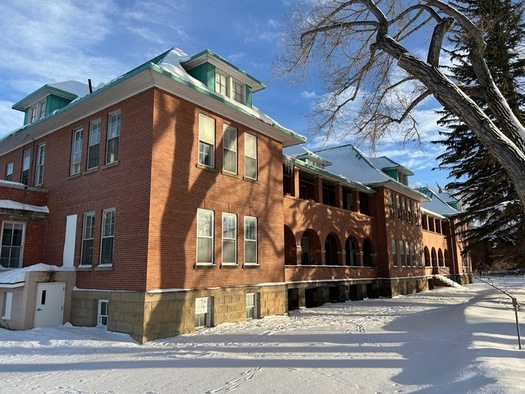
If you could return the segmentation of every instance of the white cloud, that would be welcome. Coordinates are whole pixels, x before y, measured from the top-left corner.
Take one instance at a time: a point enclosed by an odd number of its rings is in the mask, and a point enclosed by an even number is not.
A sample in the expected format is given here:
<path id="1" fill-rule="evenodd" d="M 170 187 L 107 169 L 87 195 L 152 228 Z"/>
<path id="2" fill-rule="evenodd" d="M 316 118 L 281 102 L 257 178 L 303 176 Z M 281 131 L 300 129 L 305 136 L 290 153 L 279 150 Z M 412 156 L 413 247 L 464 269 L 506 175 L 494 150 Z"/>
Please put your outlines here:
<path id="1" fill-rule="evenodd" d="M 1 118 L 0 138 L 3 138 L 6 133 L 13 131 L 23 126 L 24 115 L 22 112 L 13 110 L 11 107 L 13 103 L 8 102 L 4 101 L 0 101 L 0 120 Z"/>
<path id="2" fill-rule="evenodd" d="M 314 91 L 309 91 L 311 92 L 306 91 L 302 91 L 301 94 L 302 97 L 308 99 L 313 99 L 317 98 L 316 92 Z"/>

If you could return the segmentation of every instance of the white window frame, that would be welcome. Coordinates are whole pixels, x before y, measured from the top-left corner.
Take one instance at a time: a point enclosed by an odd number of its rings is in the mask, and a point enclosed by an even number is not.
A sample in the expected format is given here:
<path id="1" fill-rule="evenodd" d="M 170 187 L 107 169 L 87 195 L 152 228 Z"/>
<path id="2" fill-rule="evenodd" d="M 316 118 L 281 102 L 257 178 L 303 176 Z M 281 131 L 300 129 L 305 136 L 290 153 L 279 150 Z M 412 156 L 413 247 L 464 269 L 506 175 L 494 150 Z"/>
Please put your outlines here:
<path id="1" fill-rule="evenodd" d="M 111 164 L 118 163 L 119 159 L 119 147 L 120 143 L 121 123 L 121 112 L 122 111 L 118 110 L 113 112 L 108 115 L 107 139 L 106 148 L 106 157 L 105 164 L 107 165 Z"/>
<path id="2" fill-rule="evenodd" d="M 43 183 L 44 171 L 45 157 L 46 143 L 42 143 L 38 145 L 37 150 L 37 164 L 35 178 L 35 186 L 41 186 Z"/>
<path id="3" fill-rule="evenodd" d="M 14 163 L 12 162 L 6 164 L 6 172 L 5 179 L 12 182 L 13 178 Z"/>
<path id="4" fill-rule="evenodd" d="M 244 137 L 244 177 L 251 180 L 257 180 L 258 174 L 258 158 L 257 152 L 258 144 L 257 138 L 253 135 L 246 133 Z M 248 167 L 247 163 L 252 160 L 253 160 L 255 164 L 254 166 L 255 174 L 248 174 Z M 254 144 L 254 146 L 250 146 L 250 142 Z"/>
<path id="5" fill-rule="evenodd" d="M 215 167 L 215 119 L 214 119 L 203 114 L 199 114 L 199 132 L 198 155 L 198 163 L 203 166 L 213 168 Z"/>
<path id="6" fill-rule="evenodd" d="M 244 265 L 258 265 L 258 245 L 257 232 L 258 234 L 257 218 L 252 216 L 245 216 L 244 219 Z M 248 250 L 248 245 L 255 245 L 255 257 L 254 261 L 247 261 L 247 255 L 246 251 Z M 254 227 L 255 232 L 254 237 L 249 236 L 248 232 L 249 228 L 249 222 L 255 223 L 255 229 Z"/>
<path id="7" fill-rule="evenodd" d="M 252 319 L 257 319 L 258 317 L 258 302 L 259 294 L 257 293 L 247 293 L 245 299 L 246 297 L 246 318 L 247 320 Z"/>
<path id="8" fill-rule="evenodd" d="M 211 327 L 212 323 L 212 319 L 213 297 L 199 297 L 195 299 L 194 305 L 195 317 L 195 329 L 203 328 L 207 327 Z"/>
<path id="9" fill-rule="evenodd" d="M 229 77 L 225 74 L 220 71 L 221 70 L 216 70 L 215 90 L 216 92 L 225 96 L 229 97 Z"/>
<path id="10" fill-rule="evenodd" d="M 214 265 L 214 211 L 203 209 L 197 209 L 197 225 L 196 231 L 197 235 L 196 240 L 196 265 Z M 199 240 L 207 240 L 206 244 L 209 243 L 210 251 L 209 250 L 210 257 L 210 261 L 199 261 L 201 257 L 199 253 Z"/>
<path id="11" fill-rule="evenodd" d="M 1 238 L 0 237 L 1 242 L 0 257 L 3 257 L 4 252 L 4 248 L 9 248 L 8 264 L 7 267 L 0 264 L 0 267 L 9 268 L 21 268 L 22 266 L 24 251 L 25 241 L 26 223 L 22 222 L 12 221 L 4 221 L 2 224 L 2 233 L 0 234 Z M 7 245 L 4 245 L 4 232 L 6 228 L 6 225 L 12 226 L 13 231 L 15 226 L 21 226 L 22 228 L 21 245 L 12 245 L 12 235 L 11 238 L 11 244 Z M 12 250 L 16 247 L 20 250 L 16 266 L 11 264 L 11 260 Z"/>
<path id="12" fill-rule="evenodd" d="M 100 265 L 108 266 L 113 265 L 114 261 L 114 245 L 115 237 L 116 215 L 116 208 L 111 208 L 103 210 L 101 224 L 101 233 L 100 256 Z M 103 262 L 104 254 L 105 240 L 112 239 L 111 246 L 111 262 Z M 112 217 L 112 222 L 106 223 L 110 214 Z"/>
<path id="13" fill-rule="evenodd" d="M 237 265 L 237 217 L 235 214 L 227 213 L 223 213 L 222 216 L 222 265 Z M 227 249 L 227 245 L 233 245 L 233 260 L 227 261 L 225 259 L 225 250 Z"/>
<path id="14" fill-rule="evenodd" d="M 105 299 L 99 299 L 97 305 L 97 327 L 104 327 L 107 329 L 109 318 L 109 300 Z"/>
<path id="15" fill-rule="evenodd" d="M 10 320 L 11 318 L 13 299 L 13 292 L 7 292 L 5 293 L 4 304 L 4 312 L 2 317 L 0 318 L 3 320 Z"/>
<path id="16" fill-rule="evenodd" d="M 70 175 L 76 175 L 80 173 L 81 169 L 82 152 L 83 136 L 83 128 L 79 127 L 81 128 L 74 129 L 72 134 L 71 151 Z"/>
<path id="17" fill-rule="evenodd" d="M 237 129 L 228 125 L 224 125 L 223 130 L 223 171 L 233 174 L 237 174 L 238 169 L 238 165 L 237 163 L 238 159 L 237 152 Z M 235 158 L 233 167 L 229 168 L 227 160 L 227 156 L 231 156 Z"/>
<path id="18" fill-rule="evenodd" d="M 88 266 L 92 265 L 93 261 L 93 251 L 94 243 L 95 223 L 96 215 L 95 211 L 93 211 L 84 213 L 83 219 L 82 230 L 82 242 L 81 249 L 80 266 Z M 88 262 L 83 262 L 86 255 L 86 243 L 91 242 L 91 257 Z"/>
<path id="19" fill-rule="evenodd" d="M 90 126 L 88 138 L 88 147 L 86 165 L 87 170 L 93 169 L 98 167 L 99 163 L 100 149 L 101 123 L 101 119 L 97 119 L 90 122 Z M 89 165 L 93 159 L 96 159 L 96 165 Z M 96 154 L 93 154 L 92 150 L 97 144 Z"/>

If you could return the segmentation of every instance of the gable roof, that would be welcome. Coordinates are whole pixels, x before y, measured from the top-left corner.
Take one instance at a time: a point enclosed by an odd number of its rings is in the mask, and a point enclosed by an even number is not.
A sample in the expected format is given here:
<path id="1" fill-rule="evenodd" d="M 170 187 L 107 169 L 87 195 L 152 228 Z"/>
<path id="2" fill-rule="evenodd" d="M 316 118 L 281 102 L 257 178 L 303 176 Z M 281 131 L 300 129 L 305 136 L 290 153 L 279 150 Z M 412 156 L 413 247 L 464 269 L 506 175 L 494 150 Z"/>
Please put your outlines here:
<path id="1" fill-rule="evenodd" d="M 370 161 L 378 168 L 382 170 L 391 170 L 395 169 L 409 176 L 415 174 L 411 170 L 385 156 L 370 158 Z"/>

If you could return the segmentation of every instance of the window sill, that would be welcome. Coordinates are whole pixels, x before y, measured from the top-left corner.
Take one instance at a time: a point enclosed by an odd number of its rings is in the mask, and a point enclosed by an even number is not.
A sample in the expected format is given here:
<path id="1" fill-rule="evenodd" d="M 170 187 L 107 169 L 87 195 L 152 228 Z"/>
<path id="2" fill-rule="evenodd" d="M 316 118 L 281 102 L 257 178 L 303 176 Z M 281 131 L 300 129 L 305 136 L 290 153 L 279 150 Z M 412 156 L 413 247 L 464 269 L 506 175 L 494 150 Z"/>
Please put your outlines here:
<path id="1" fill-rule="evenodd" d="M 106 271 L 113 270 L 113 264 L 100 264 L 94 268 L 96 270 Z"/>
<path id="2" fill-rule="evenodd" d="M 71 174 L 67 177 L 68 181 L 70 179 L 75 179 L 80 177 L 81 175 L 81 173 L 76 173 L 78 174 L 75 174 L 71 175 Z"/>
<path id="3" fill-rule="evenodd" d="M 218 172 L 218 171 L 215 167 L 209 166 L 204 165 L 199 163 L 196 163 L 196 168 L 197 168 L 214 172 Z"/>
<path id="4" fill-rule="evenodd" d="M 82 174 L 87 175 L 98 172 L 99 168 L 98 166 L 96 167 L 94 167 L 86 170 L 86 171 Z"/>
<path id="5" fill-rule="evenodd" d="M 215 268 L 216 266 L 215 264 L 211 263 L 197 263 L 192 267 L 195 269 L 205 268 L 203 269 L 211 268 Z"/>
<path id="6" fill-rule="evenodd" d="M 222 175 L 227 176 L 234 178 L 239 178 L 239 174 L 237 173 L 230 172 L 223 170 L 221 172 Z"/>
<path id="7" fill-rule="evenodd" d="M 245 268 L 249 269 L 254 268 L 259 268 L 260 266 L 259 264 L 255 263 L 246 263 L 242 265 L 243 269 Z"/>
<path id="8" fill-rule="evenodd" d="M 80 265 L 75 267 L 76 269 L 76 271 L 91 271 L 93 267 L 90 265 Z"/>
<path id="9" fill-rule="evenodd" d="M 103 165 L 102 168 L 102 169 L 106 169 L 118 166 L 119 162 L 118 159 L 117 161 Z"/>
<path id="10" fill-rule="evenodd" d="M 221 270 L 223 268 L 237 268 L 240 266 L 236 263 L 222 263 L 220 266 Z"/>
<path id="11" fill-rule="evenodd" d="M 243 177 L 243 180 L 246 181 L 254 183 L 258 183 L 258 178 L 255 179 L 247 177 Z"/>

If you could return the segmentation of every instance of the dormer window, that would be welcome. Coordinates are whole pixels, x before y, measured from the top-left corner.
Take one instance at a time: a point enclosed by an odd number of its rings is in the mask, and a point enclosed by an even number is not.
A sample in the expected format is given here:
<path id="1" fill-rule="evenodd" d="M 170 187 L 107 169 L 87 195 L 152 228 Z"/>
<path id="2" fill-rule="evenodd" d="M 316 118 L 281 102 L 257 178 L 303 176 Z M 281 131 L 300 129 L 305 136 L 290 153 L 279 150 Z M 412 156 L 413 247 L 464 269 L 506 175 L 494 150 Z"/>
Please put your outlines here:
<path id="1" fill-rule="evenodd" d="M 218 70 L 216 72 L 215 90 L 216 92 L 232 99 L 243 104 L 247 103 L 246 102 L 244 92 L 244 85 L 230 76 L 229 76 Z"/>
<path id="2" fill-rule="evenodd" d="M 45 99 L 31 106 L 29 110 L 30 118 L 30 123 L 32 123 L 44 117 L 45 113 Z"/>

